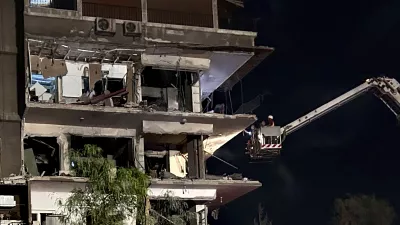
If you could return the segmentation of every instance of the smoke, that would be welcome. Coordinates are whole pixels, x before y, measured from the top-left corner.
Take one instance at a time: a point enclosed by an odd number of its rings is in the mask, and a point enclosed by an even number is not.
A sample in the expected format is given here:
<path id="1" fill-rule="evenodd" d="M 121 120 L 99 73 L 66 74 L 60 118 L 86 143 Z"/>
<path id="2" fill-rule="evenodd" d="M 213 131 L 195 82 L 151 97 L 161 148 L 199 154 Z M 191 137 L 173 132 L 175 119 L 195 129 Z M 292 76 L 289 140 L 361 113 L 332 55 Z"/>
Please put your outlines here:
<path id="1" fill-rule="evenodd" d="M 283 187 L 282 191 L 284 195 L 290 199 L 292 199 L 297 195 L 295 195 L 297 187 L 296 184 L 293 174 L 287 166 L 281 162 L 277 164 L 276 170 L 277 174 L 279 177 L 283 182 Z"/>

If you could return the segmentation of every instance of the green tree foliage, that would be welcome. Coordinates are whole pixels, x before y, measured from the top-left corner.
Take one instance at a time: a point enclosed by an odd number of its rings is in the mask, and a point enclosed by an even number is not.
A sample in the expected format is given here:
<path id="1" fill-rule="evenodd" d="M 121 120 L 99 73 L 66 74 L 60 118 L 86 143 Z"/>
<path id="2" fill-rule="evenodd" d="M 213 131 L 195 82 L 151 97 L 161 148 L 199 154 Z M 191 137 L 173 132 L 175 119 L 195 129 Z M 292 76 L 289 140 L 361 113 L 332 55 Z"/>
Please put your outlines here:
<path id="1" fill-rule="evenodd" d="M 121 225 L 123 220 L 136 213 L 137 220 L 144 220 L 145 214 L 145 202 L 147 195 L 147 189 L 149 185 L 149 180 L 147 176 L 139 170 L 132 168 L 116 168 L 111 161 L 103 157 L 101 148 L 93 145 L 85 145 L 83 150 L 70 150 L 70 160 L 74 165 L 72 169 L 76 176 L 88 178 L 88 183 L 84 189 L 74 189 L 71 196 L 64 202 L 59 202 L 60 207 L 65 215 L 62 220 L 69 225 L 82 225 L 86 224 L 99 225 Z"/>
<path id="2" fill-rule="evenodd" d="M 359 195 L 361 196 L 350 196 L 346 198 L 342 199 L 336 199 L 334 203 L 334 210 L 333 225 L 392 225 L 396 217 L 395 211 L 391 205 L 387 201 L 377 198 L 374 196 Z"/>

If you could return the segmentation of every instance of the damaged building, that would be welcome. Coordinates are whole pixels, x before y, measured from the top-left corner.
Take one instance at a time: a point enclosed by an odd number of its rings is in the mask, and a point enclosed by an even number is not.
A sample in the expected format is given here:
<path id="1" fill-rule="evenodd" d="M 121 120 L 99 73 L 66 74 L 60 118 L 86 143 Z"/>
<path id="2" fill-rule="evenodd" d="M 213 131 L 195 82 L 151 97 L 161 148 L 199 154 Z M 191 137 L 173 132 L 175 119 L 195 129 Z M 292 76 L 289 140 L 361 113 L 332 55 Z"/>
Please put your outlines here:
<path id="1" fill-rule="evenodd" d="M 26 61 L 25 108 L 21 125 L 22 142 L 21 165 L 31 177 L 29 181 L 30 191 L 32 220 L 40 224 L 57 213 L 56 199 L 68 198 L 71 189 L 85 185 L 82 179 L 70 176 L 71 163 L 66 156 L 71 149 L 81 149 L 86 144 L 96 144 L 104 150 L 104 156 L 114 162 L 116 166 L 139 168 L 152 177 L 149 192 L 150 200 L 157 201 L 167 192 L 184 201 L 194 202 L 193 208 L 198 214 L 197 224 L 207 224 L 207 213 L 261 186 L 260 182 L 243 179 L 229 179 L 206 174 L 205 162 L 213 153 L 255 121 L 256 116 L 243 114 L 228 115 L 225 110 L 213 110 L 203 109 L 202 104 L 216 89 L 228 91 L 274 50 L 268 47 L 255 46 L 256 32 L 242 30 L 243 24 L 233 20 L 234 11 L 244 6 L 237 1 L 215 0 L 172 0 L 167 2 L 158 0 L 116 0 L 111 2 L 103 0 L 47 1 L 25 0 L 24 16 Z M 9 148 L 18 152 L 21 146 L 14 145 Z M 15 167 L 10 173 L 19 173 Z"/>

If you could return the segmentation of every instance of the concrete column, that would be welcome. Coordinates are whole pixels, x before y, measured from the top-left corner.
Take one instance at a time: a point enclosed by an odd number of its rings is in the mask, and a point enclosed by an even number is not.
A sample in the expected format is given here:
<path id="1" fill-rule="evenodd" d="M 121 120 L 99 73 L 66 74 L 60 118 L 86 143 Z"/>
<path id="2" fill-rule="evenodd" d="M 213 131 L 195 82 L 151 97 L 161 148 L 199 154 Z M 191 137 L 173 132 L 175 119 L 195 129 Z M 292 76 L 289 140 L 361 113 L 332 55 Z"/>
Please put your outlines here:
<path id="1" fill-rule="evenodd" d="M 69 152 L 71 144 L 71 136 L 67 134 L 61 134 L 57 139 L 58 145 L 59 143 L 60 159 L 60 174 L 64 173 L 66 174 L 70 174 L 71 170 L 70 167 Z"/>
<path id="2" fill-rule="evenodd" d="M 128 91 L 127 102 L 129 104 L 133 104 L 134 100 L 135 93 L 134 90 L 135 90 L 134 85 L 134 74 L 132 65 L 127 65 L 127 69 L 126 86 L 126 90 Z"/>
<path id="3" fill-rule="evenodd" d="M 192 112 L 198 113 L 202 112 L 202 107 L 201 94 L 200 81 L 199 74 L 197 73 L 193 73 L 192 75 L 194 82 L 191 88 L 192 98 L 191 97 L 192 107 Z"/>
<path id="4" fill-rule="evenodd" d="M 144 155 L 145 157 L 144 150 L 144 138 L 139 136 L 138 135 L 135 139 L 135 155 L 134 153 L 135 161 L 135 167 L 144 172 L 145 172 L 145 160 Z"/>
<path id="5" fill-rule="evenodd" d="M 6 177 L 12 174 L 19 174 L 22 164 L 23 158 L 21 146 L 21 118 L 24 110 L 25 104 L 24 96 L 25 84 L 24 33 L 24 23 L 23 19 L 24 1 L 2 0 L 0 3 L 0 64 L 0 96 L 3 96 L 0 99 L 0 177 Z"/>
<path id="6" fill-rule="evenodd" d="M 201 136 L 198 140 L 197 138 L 198 146 L 198 156 L 199 174 L 199 178 L 201 179 L 205 179 L 206 172 L 205 163 L 205 155 L 203 143 L 203 136 Z"/>
<path id="7" fill-rule="evenodd" d="M 212 5 L 213 21 L 213 26 L 216 30 L 217 29 L 219 28 L 218 13 L 218 0 L 212 0 Z"/>
<path id="8" fill-rule="evenodd" d="M 62 94 L 63 96 L 62 87 L 62 78 L 61 76 L 57 76 L 56 79 L 56 88 L 55 99 L 55 103 L 60 103 L 62 100 Z"/>
<path id="9" fill-rule="evenodd" d="M 142 21 L 143 23 L 147 23 L 148 21 L 147 5 L 147 0 L 141 0 L 141 7 L 142 17 Z"/>
<path id="10" fill-rule="evenodd" d="M 142 97 L 141 80 L 141 74 L 144 68 L 143 67 L 140 63 L 138 65 L 137 63 L 135 67 L 134 68 L 134 91 L 135 95 L 134 102 L 136 104 L 140 104 L 138 103 L 142 102 Z"/>
<path id="11" fill-rule="evenodd" d="M 195 179 L 199 178 L 198 165 L 198 158 L 197 149 L 197 145 L 195 140 L 193 140 L 187 143 L 188 161 L 188 174 L 189 178 L 194 179 Z"/>
<path id="12" fill-rule="evenodd" d="M 202 138 L 200 137 L 196 137 L 195 139 L 187 143 L 188 160 L 188 164 L 189 170 L 188 172 L 189 178 L 196 179 L 205 179 L 205 165 L 204 154 Z"/>
<path id="13" fill-rule="evenodd" d="M 83 16 L 82 11 L 82 0 L 76 0 L 78 15 L 81 17 Z"/>

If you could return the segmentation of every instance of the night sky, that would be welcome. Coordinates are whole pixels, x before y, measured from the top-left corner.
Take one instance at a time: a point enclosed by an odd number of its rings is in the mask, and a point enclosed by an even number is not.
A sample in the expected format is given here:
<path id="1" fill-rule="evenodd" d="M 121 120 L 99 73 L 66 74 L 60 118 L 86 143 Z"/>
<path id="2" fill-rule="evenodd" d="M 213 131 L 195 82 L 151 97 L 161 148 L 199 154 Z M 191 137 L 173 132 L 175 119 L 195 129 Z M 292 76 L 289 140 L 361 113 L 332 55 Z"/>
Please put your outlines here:
<path id="1" fill-rule="evenodd" d="M 365 95 L 288 136 L 285 142 L 281 157 L 269 164 L 248 164 L 243 155 L 243 148 L 247 139 L 240 135 L 219 151 L 217 155 L 241 168 L 237 171 L 212 158 L 208 162 L 208 170 L 215 173 L 232 172 L 241 172 L 248 177 L 262 182 L 263 187 L 221 208 L 218 221 L 210 221 L 211 224 L 250 225 L 257 214 L 257 204 L 263 203 L 274 225 L 284 225 L 301 224 L 315 225 L 328 224 L 332 214 L 333 200 L 338 197 L 344 197 L 348 194 L 374 194 L 390 201 L 400 216 L 400 155 L 399 150 L 400 130 L 395 117 L 383 103 L 372 95 Z M 356 86 L 364 82 L 366 78 L 378 76 L 382 74 L 400 80 L 400 1 L 337 1 L 261 0 L 246 1 L 246 12 L 261 18 L 258 24 L 258 33 L 257 44 L 274 47 L 276 51 L 243 80 L 244 100 L 248 101 L 267 90 L 272 94 L 265 96 L 263 105 L 254 112 L 260 120 L 265 120 L 269 114 L 274 115 L 276 125 L 284 125 Z M 241 103 L 241 93 L 239 83 L 232 92 L 233 105 L 238 107 Z"/>

